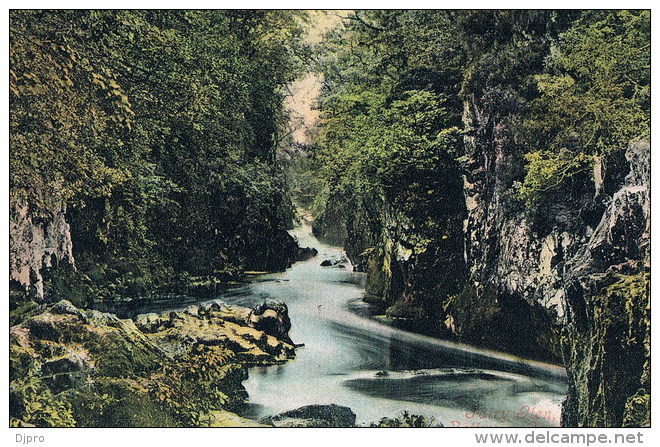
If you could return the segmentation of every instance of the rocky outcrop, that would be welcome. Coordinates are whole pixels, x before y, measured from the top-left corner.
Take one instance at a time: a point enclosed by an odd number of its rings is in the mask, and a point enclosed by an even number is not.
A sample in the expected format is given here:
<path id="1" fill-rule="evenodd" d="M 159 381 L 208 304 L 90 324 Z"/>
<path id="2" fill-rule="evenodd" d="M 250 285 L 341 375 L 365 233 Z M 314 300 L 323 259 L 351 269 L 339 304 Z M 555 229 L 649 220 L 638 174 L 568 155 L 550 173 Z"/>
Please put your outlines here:
<path id="1" fill-rule="evenodd" d="M 249 314 L 246 320 L 249 326 L 276 338 L 282 340 L 291 345 L 293 345 L 288 333 L 291 328 L 291 322 L 288 313 L 288 309 L 285 303 L 269 301 L 261 304 L 255 305 Z"/>
<path id="2" fill-rule="evenodd" d="M 53 204 L 50 210 L 43 210 L 37 213 L 30 206 L 13 201 L 10 205 L 9 235 L 10 239 L 10 283 L 13 291 L 27 293 L 29 297 L 37 301 L 44 301 L 44 272 L 48 269 L 56 269 L 72 270 L 74 266 L 70 228 L 65 218 L 65 211 L 62 205 Z"/>
<path id="3" fill-rule="evenodd" d="M 294 347 L 282 340 L 249 326 L 250 309 L 216 303 L 208 306 L 192 306 L 184 311 L 142 315 L 133 320 L 121 319 L 112 314 L 79 309 L 66 301 L 62 301 L 10 328 L 10 421 L 13 426 L 33 425 L 38 426 L 162 426 L 221 425 L 221 420 L 232 419 L 226 412 L 237 411 L 243 404 L 247 396 L 241 382 L 247 377 L 246 366 L 265 365 L 280 363 L 295 356 Z"/>
<path id="4" fill-rule="evenodd" d="M 568 264 L 564 289 L 567 314 L 566 322 L 565 357 L 569 378 L 570 393 L 564 405 L 562 424 L 568 426 L 641 426 L 650 424 L 650 155 L 649 143 L 633 143 L 625 154 L 631 168 L 621 189 L 615 193 L 600 222 L 588 242 Z"/>
<path id="5" fill-rule="evenodd" d="M 275 427 L 292 427 L 305 428 L 336 427 L 343 428 L 355 426 L 356 416 L 350 408 L 331 404 L 329 405 L 309 405 L 297 409 L 284 412 L 277 415 L 264 418 L 259 421 L 263 424 Z"/>
<path id="6" fill-rule="evenodd" d="M 264 426 L 294 428 L 312 428 L 335 427 L 345 428 L 350 427 L 397 428 L 443 427 L 442 423 L 436 422 L 433 418 L 429 418 L 404 411 L 396 417 L 383 417 L 379 421 L 366 424 L 356 425 L 356 416 L 350 408 L 333 404 L 327 405 L 309 405 L 275 415 L 263 418 L 259 421 Z"/>
<path id="7" fill-rule="evenodd" d="M 478 97 L 472 95 L 465 101 L 465 197 L 468 213 L 465 223 L 465 260 L 469 273 L 468 287 L 448 302 L 446 324 L 455 333 L 466 339 L 522 354 L 565 362 L 569 377 L 569 396 L 564 406 L 563 424 L 569 426 L 601 426 L 644 425 L 648 420 L 648 303 L 648 295 L 650 148 L 646 142 L 632 143 L 622 159 L 621 151 L 594 159 L 594 171 L 574 176 L 570 185 L 547 193 L 543 202 L 532 210 L 526 209 L 516 195 L 523 171 L 523 158 L 511 136 L 511 117 L 519 106 L 516 96 L 504 90 L 490 89 Z"/>
<path id="8" fill-rule="evenodd" d="M 374 197 L 344 211 L 346 216 L 343 226 L 346 230 L 345 250 L 355 270 L 367 272 L 366 293 L 365 301 L 378 305 L 392 318 L 423 319 L 439 331 L 443 317 L 442 307 L 447 297 L 459 291 L 466 277 L 463 256 L 462 224 L 465 210 L 459 173 L 456 163 L 448 158 L 439 162 L 443 167 L 433 174 L 420 175 L 410 189 L 395 197 Z M 325 227 L 315 224 L 315 235 Z M 340 206 L 332 202 L 328 208 L 335 208 Z"/>
<path id="9" fill-rule="evenodd" d="M 171 355 L 176 355 L 185 351 L 191 343 L 199 343 L 211 345 L 223 345 L 230 349 L 243 364 L 251 366 L 280 363 L 295 356 L 294 346 L 287 333 L 291 326 L 286 307 L 283 303 L 266 303 L 256 306 L 263 312 L 255 319 L 255 310 L 217 302 L 210 305 L 192 305 L 182 312 L 167 312 L 160 314 L 146 314 L 137 316 L 135 322 L 138 328 L 156 345 Z"/>
<path id="10" fill-rule="evenodd" d="M 304 247 L 298 247 L 296 251 L 295 260 L 296 261 L 304 261 L 314 257 L 318 254 L 318 250 L 316 248 Z"/>
<path id="11" fill-rule="evenodd" d="M 449 329 L 466 340 L 508 350 L 521 355 L 560 361 L 559 328 L 564 312 L 562 283 L 566 262 L 574 256 L 593 230 L 581 217 L 581 208 L 593 205 L 594 188 L 577 188 L 547 202 L 538 214 L 528 212 L 516 193 L 523 173 L 523 159 L 511 136 L 510 119 L 519 99 L 509 91 L 492 88 L 478 97 L 471 95 L 466 99 L 463 119 L 465 128 L 464 189 L 467 217 L 464 222 L 465 262 L 469 278 L 467 286 L 446 305 L 447 317 L 445 322 Z"/>

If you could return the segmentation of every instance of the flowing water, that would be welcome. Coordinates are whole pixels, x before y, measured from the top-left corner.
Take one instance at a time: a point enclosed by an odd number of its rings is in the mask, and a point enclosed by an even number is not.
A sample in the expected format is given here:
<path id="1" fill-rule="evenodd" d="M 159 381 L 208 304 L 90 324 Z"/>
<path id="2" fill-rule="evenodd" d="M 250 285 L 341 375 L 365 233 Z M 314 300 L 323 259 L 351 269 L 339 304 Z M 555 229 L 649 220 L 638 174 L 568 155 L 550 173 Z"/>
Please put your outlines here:
<path id="1" fill-rule="evenodd" d="M 423 415 L 447 426 L 555 426 L 559 424 L 561 402 L 567 393 L 565 370 L 560 367 L 516 358 L 512 356 L 436 339 L 383 324 L 368 316 L 368 306 L 362 303 L 365 277 L 363 273 L 352 272 L 352 268 L 320 267 L 321 260 L 344 257 L 342 249 L 323 244 L 313 237 L 309 225 L 303 225 L 292 232 L 302 247 L 316 247 L 319 256 L 295 264 L 285 272 L 261 276 L 249 284 L 226 293 L 219 298 L 228 303 L 249 306 L 268 300 L 281 301 L 287 303 L 292 324 L 290 335 L 295 343 L 304 343 L 293 360 L 281 365 L 249 368 L 249 379 L 244 382 L 249 395 L 249 404 L 244 416 L 256 419 L 311 404 L 336 404 L 350 407 L 357 414 L 357 424 L 363 424 L 398 415 L 403 411 Z"/>
<path id="2" fill-rule="evenodd" d="M 251 368 L 245 386 L 251 399 L 247 416 L 258 417 L 274 414 L 309 404 L 336 404 L 350 407 L 356 413 L 359 424 L 399 415 L 404 410 L 429 417 L 447 426 L 554 426 L 559 424 L 560 405 L 567 392 L 564 368 L 519 359 L 504 354 L 485 351 L 397 329 L 365 316 L 363 301 L 365 276 L 349 268 L 320 267 L 321 260 L 345 256 L 341 249 L 323 244 L 311 235 L 310 227 L 306 225 L 292 231 L 301 246 L 318 248 L 318 257 L 294 264 L 287 272 L 266 275 L 233 298 L 227 297 L 224 301 L 250 305 L 268 299 L 287 303 L 292 324 L 291 339 L 306 346 L 298 349 L 296 359 L 281 365 Z"/>

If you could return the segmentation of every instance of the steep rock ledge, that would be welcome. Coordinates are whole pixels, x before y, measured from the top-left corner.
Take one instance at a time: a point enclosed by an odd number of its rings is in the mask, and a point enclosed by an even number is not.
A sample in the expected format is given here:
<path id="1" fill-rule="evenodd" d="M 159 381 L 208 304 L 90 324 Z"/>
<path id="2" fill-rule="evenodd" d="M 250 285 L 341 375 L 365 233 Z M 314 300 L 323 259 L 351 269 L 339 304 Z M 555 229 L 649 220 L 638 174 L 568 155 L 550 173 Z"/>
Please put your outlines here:
<path id="1" fill-rule="evenodd" d="M 10 284 L 13 291 L 27 293 L 29 297 L 39 301 L 44 301 L 44 273 L 46 269 L 57 269 L 68 270 L 74 268 L 70 227 L 65 218 L 65 211 L 62 205 L 52 204 L 49 210 L 42 211 L 39 215 L 35 215 L 29 206 L 13 201 L 10 205 L 9 235 L 10 239 Z"/>
<path id="2" fill-rule="evenodd" d="M 445 331 L 443 305 L 448 296 L 459 292 L 466 277 L 463 255 L 462 224 L 465 214 L 461 180 L 457 169 L 452 161 L 446 160 L 446 172 L 435 173 L 427 178 L 418 178 L 416 184 L 403 194 L 392 197 L 382 196 L 360 201 L 356 206 L 347 207 L 339 196 L 331 198 L 327 208 L 335 213 L 321 215 L 314 225 L 315 234 L 323 237 L 328 228 L 339 228 L 331 234 L 345 234 L 344 247 L 355 269 L 367 273 L 365 300 L 382 308 L 387 315 L 396 318 L 422 321 L 434 333 Z"/>
<path id="3" fill-rule="evenodd" d="M 492 92 L 466 101 L 464 119 L 467 134 L 465 139 L 466 161 L 465 192 L 468 214 L 465 224 L 465 257 L 470 276 L 468 287 L 447 306 L 448 322 L 455 333 L 477 342 L 494 343 L 507 350 L 564 361 L 569 376 L 569 395 L 564 405 L 562 424 L 566 426 L 639 426 L 649 424 L 650 338 L 649 278 L 650 264 L 650 145 L 644 141 L 631 143 L 623 158 L 618 152 L 595 160 L 593 171 L 576 178 L 572 186 L 560 190 L 539 207 L 544 215 L 538 216 L 522 207 L 514 195 L 522 167 L 522 157 L 511 138 L 509 109 L 506 92 Z"/>
<path id="4" fill-rule="evenodd" d="M 280 363 L 295 356 L 294 346 L 258 328 L 268 319 L 287 322 L 286 308 L 282 307 L 275 315 L 262 312 L 254 319 L 254 310 L 216 303 L 210 306 L 192 306 L 184 311 L 139 316 L 136 321 L 120 319 L 113 314 L 78 309 L 67 301 L 60 301 L 10 329 L 10 422 L 12 426 L 58 427 L 63 426 L 120 426 L 124 427 L 221 425 L 237 418 L 228 413 L 241 408 L 247 396 L 241 383 L 247 376 L 246 367 L 254 364 L 264 365 Z M 271 320 L 267 328 L 278 328 Z"/>
<path id="5" fill-rule="evenodd" d="M 569 377 L 569 395 L 564 405 L 562 425 L 570 426 L 644 426 L 650 423 L 650 144 L 641 142 L 631 144 L 625 156 L 631 168 L 621 189 L 615 193 L 600 222 L 589 241 L 568 264 L 564 290 L 567 311 L 564 355 Z"/>
<path id="6" fill-rule="evenodd" d="M 465 128 L 464 189 L 467 217 L 464 223 L 465 261 L 469 274 L 469 280 L 464 290 L 447 305 L 447 323 L 453 332 L 466 340 L 508 350 L 521 355 L 539 357 L 554 361 L 560 360 L 559 329 L 564 314 L 562 281 L 565 264 L 587 240 L 591 230 L 581 217 L 580 208 L 593 205 L 594 191 L 589 189 L 567 194 L 548 204 L 543 219 L 528 212 L 517 195 L 516 182 L 520 180 L 523 172 L 523 157 L 513 141 L 510 129 L 511 110 L 516 110 L 518 98 L 511 91 L 492 89 L 478 97 L 472 95 L 465 100 L 463 120 Z"/>

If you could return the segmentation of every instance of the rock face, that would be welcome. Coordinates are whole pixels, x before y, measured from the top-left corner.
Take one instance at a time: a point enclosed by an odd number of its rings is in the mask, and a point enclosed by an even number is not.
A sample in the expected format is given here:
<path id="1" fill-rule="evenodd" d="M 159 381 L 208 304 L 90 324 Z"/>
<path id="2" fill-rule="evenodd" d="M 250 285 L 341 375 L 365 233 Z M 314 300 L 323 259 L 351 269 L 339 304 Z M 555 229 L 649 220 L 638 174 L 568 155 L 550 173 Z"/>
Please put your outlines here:
<path id="1" fill-rule="evenodd" d="M 623 186 L 615 193 L 600 222 L 588 242 L 570 262 L 566 269 L 565 300 L 567 309 L 565 358 L 569 375 L 570 393 L 563 410 L 563 424 L 569 426 L 637 426 L 650 424 L 650 193 L 650 146 L 644 142 L 631 145 L 625 156 L 631 167 Z"/>
<path id="2" fill-rule="evenodd" d="M 528 208 L 518 195 L 525 172 L 524 149 L 517 146 L 511 130 L 513 117 L 522 112 L 521 99 L 512 89 L 493 87 L 476 93 L 467 93 L 464 99 L 464 154 L 459 168 L 446 161 L 447 171 L 442 179 L 443 188 L 429 188 L 427 207 L 418 199 L 408 203 L 395 197 L 378 197 L 347 209 L 337 200 L 328 208 L 344 214 L 345 249 L 356 270 L 367 272 L 367 301 L 383 306 L 388 316 L 424 320 L 425 327 L 466 341 L 525 356 L 567 365 L 570 393 L 564 407 L 564 426 L 612 426 L 649 424 L 649 326 L 650 145 L 645 142 L 632 142 L 627 149 L 593 158 L 593 171 L 578 173 L 552 191 L 546 191 L 543 202 Z M 321 215 L 317 233 L 329 225 Z"/>
<path id="3" fill-rule="evenodd" d="M 65 221 L 65 211 L 61 205 L 53 204 L 50 211 L 42 211 L 40 216 L 35 216 L 29 206 L 12 201 L 10 209 L 9 233 L 10 237 L 10 284 L 15 291 L 27 292 L 28 296 L 37 301 L 44 301 L 44 270 L 57 268 L 66 270 L 74 268 L 74 262 L 69 224 Z"/>
<path id="4" fill-rule="evenodd" d="M 293 346 L 249 325 L 250 309 L 216 304 L 209 306 L 192 306 L 184 311 L 142 315 L 133 320 L 120 319 L 113 314 L 78 309 L 69 302 L 62 301 L 10 328 L 10 422 L 12 426 L 32 425 L 41 427 L 58 426 L 195 426 L 218 423 L 218 414 L 237 410 L 243 405 L 247 396 L 241 382 L 247 377 L 246 366 L 278 364 L 296 355 Z"/>
<path id="5" fill-rule="evenodd" d="M 489 92 L 478 98 L 467 98 L 463 123 L 468 131 L 465 141 L 467 167 L 464 184 L 468 214 L 465 224 L 465 259 L 469 274 L 469 288 L 449 303 L 447 322 L 455 333 L 489 334 L 488 328 L 496 328 L 499 339 L 491 331 L 489 337 L 505 348 L 517 344 L 518 353 L 545 352 L 548 359 L 558 358 L 561 349 L 569 377 L 569 396 L 564 406 L 563 424 L 567 426 L 600 426 L 643 425 L 648 423 L 648 297 L 650 146 L 644 142 L 631 143 L 625 154 L 625 160 L 616 154 L 595 160 L 593 173 L 576 178 L 573 187 L 559 190 L 533 213 L 522 208 L 514 196 L 523 162 L 508 133 L 507 101 L 515 101 L 502 92 Z"/>
<path id="6" fill-rule="evenodd" d="M 349 208 L 338 198 L 327 207 L 332 210 L 342 209 L 345 214 L 343 225 L 346 236 L 344 244 L 348 256 L 355 270 L 367 272 L 367 301 L 381 306 L 389 316 L 400 318 L 421 318 L 441 330 L 442 306 L 447 297 L 458 292 L 466 279 L 463 257 L 462 223 L 465 215 L 465 209 L 460 172 L 456 163 L 448 158 L 439 162 L 442 167 L 439 172 L 417 177 L 414 189 L 399 197 L 376 197 Z M 315 234 L 320 234 L 328 227 L 327 216 L 322 215 L 314 225 Z M 408 193 L 424 200 L 409 200 Z"/>
<path id="7" fill-rule="evenodd" d="M 264 418 L 260 422 L 263 424 L 276 427 L 305 427 L 310 428 L 314 427 L 318 428 L 323 427 L 339 427 L 343 428 L 355 426 L 356 416 L 350 408 L 332 404 L 330 405 L 311 405 Z"/>
<path id="8" fill-rule="evenodd" d="M 447 324 L 452 331 L 468 340 L 488 344 L 523 355 L 539 357 L 560 362 L 559 335 L 558 327 L 564 314 L 563 279 L 566 264 L 586 242 L 593 228 L 581 218 L 581 209 L 594 205 L 594 189 L 588 187 L 564 192 L 563 197 L 553 197 L 539 216 L 528 212 L 517 196 L 516 184 L 523 171 L 523 159 L 511 138 L 508 110 L 514 108 L 516 99 L 506 92 L 493 89 L 479 98 L 471 97 L 465 101 L 463 121 L 466 130 L 464 192 L 468 215 L 464 223 L 465 261 L 469 279 L 467 287 L 447 305 Z"/>

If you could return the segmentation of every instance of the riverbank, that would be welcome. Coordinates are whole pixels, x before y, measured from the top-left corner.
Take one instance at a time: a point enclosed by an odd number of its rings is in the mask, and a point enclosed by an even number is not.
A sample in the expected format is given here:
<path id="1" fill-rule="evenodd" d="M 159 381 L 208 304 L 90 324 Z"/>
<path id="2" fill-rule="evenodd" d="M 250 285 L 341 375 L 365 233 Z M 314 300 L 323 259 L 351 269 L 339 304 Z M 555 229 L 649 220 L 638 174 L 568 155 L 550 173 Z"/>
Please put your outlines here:
<path id="1" fill-rule="evenodd" d="M 209 301 L 196 304 L 134 309 L 139 314 L 130 320 L 93 310 L 81 310 L 64 301 L 44 309 L 12 327 L 12 424 L 46 426 L 259 426 L 301 426 L 302 416 L 288 417 L 289 412 L 306 407 L 341 406 L 354 412 L 356 427 L 379 423 L 408 426 L 431 421 L 448 426 L 463 426 L 477 423 L 484 426 L 558 426 L 560 404 L 566 393 L 564 369 L 460 344 L 447 342 L 383 324 L 357 308 L 365 292 L 364 274 L 345 267 L 322 266 L 324 260 L 344 257 L 342 249 L 324 244 L 312 236 L 310 226 L 304 224 L 291 232 L 301 246 L 316 247 L 319 256 L 298 262 L 285 272 L 262 275 L 222 295 L 222 301 Z M 304 426 L 324 426 L 315 411 Z M 289 307 L 263 306 L 264 301 L 286 302 Z M 295 352 L 291 339 L 306 346 Z M 529 413 L 530 408 L 540 409 L 541 415 Z M 423 419 L 407 420 L 405 414 Z M 282 414 L 283 420 L 269 419 Z"/>
<path id="2" fill-rule="evenodd" d="M 78 309 L 67 301 L 60 301 L 10 328 L 10 426 L 81 427 L 219 426 L 252 424 L 234 414 L 246 403 L 247 395 L 243 384 L 248 366 L 280 364 L 295 356 L 295 350 L 286 332 L 290 324 L 285 306 L 263 306 L 253 309 L 219 303 L 190 306 L 186 310 L 141 315 L 134 321 L 93 310 Z"/>

